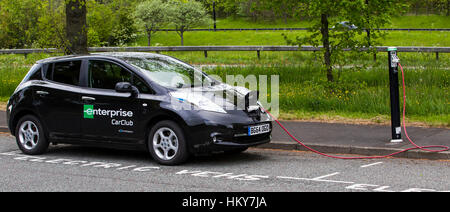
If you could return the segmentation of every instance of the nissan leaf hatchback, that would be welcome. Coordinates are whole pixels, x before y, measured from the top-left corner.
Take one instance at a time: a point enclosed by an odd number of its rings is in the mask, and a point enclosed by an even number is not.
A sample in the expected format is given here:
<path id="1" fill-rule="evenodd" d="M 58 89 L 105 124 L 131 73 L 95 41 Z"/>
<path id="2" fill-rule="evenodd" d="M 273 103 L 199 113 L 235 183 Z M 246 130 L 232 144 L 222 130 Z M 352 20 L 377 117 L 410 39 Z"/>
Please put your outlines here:
<path id="1" fill-rule="evenodd" d="M 270 118 L 257 100 L 259 94 L 242 87 L 235 87 L 220 82 L 191 66 L 176 59 L 164 55 L 145 53 L 104 53 L 90 55 L 55 57 L 38 61 L 30 70 L 8 101 L 7 108 L 7 120 L 9 129 L 14 136 L 21 151 L 26 154 L 34 155 L 45 153 L 50 143 L 80 144 L 127 149 L 146 149 L 159 164 L 173 165 L 185 162 L 189 155 L 203 154 L 219 151 L 233 153 L 245 151 L 249 147 L 270 142 L 272 125 Z"/>

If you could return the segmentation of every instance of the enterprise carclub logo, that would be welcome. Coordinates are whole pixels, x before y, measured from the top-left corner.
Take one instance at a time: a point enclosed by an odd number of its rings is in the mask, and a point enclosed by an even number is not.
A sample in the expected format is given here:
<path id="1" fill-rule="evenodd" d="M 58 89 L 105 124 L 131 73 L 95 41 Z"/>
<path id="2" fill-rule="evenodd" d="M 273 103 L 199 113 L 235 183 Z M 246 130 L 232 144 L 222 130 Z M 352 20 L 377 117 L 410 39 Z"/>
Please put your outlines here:
<path id="1" fill-rule="evenodd" d="M 84 105 L 83 114 L 84 114 L 84 118 L 87 119 L 93 119 L 94 117 L 94 109 L 93 105 Z"/>
<path id="2" fill-rule="evenodd" d="M 133 112 L 120 109 L 118 110 L 112 110 L 98 109 L 94 109 L 94 106 L 92 105 L 84 105 L 83 112 L 83 117 L 86 119 L 94 119 L 94 116 L 108 116 L 111 118 L 120 117 L 129 118 L 133 117 Z"/>

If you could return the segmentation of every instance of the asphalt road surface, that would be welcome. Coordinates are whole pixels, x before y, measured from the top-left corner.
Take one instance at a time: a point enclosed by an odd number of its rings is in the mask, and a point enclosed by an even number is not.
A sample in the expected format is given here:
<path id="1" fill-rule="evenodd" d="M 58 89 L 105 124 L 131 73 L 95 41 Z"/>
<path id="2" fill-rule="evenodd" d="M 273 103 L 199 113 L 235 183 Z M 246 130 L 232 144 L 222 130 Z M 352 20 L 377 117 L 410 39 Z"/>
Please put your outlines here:
<path id="1" fill-rule="evenodd" d="M 23 155 L 17 148 L 14 137 L 4 134 L 0 134 L 0 191 L 202 191 L 239 192 L 280 191 L 284 192 L 291 191 L 299 192 L 308 191 L 373 191 L 378 192 L 401 191 L 450 191 L 450 161 L 442 161 L 399 159 L 355 160 L 341 160 L 328 158 L 307 152 L 275 150 L 251 149 L 241 154 L 235 155 L 227 155 L 221 154 L 192 158 L 187 164 L 171 167 L 158 165 L 146 152 L 127 151 L 64 145 L 51 146 L 47 154 L 36 157 Z"/>

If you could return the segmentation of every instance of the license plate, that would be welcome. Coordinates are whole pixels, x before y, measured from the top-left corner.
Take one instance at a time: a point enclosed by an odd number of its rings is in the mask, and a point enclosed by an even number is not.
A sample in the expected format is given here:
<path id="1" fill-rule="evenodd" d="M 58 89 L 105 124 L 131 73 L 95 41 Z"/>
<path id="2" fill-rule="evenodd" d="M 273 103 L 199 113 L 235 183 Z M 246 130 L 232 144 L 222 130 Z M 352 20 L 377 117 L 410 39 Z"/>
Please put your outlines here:
<path id="1" fill-rule="evenodd" d="M 264 124 L 262 125 L 252 126 L 248 127 L 248 136 L 256 135 L 270 132 L 270 124 Z"/>

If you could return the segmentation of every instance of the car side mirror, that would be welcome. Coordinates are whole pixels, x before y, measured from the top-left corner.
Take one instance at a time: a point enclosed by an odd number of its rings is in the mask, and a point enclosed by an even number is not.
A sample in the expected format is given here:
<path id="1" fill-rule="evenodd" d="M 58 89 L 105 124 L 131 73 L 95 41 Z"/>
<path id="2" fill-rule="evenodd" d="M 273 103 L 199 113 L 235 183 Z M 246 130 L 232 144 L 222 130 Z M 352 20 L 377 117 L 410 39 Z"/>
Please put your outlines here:
<path id="1" fill-rule="evenodd" d="M 139 92 L 137 88 L 130 83 L 128 82 L 118 82 L 115 87 L 115 91 L 119 93 L 131 93 L 131 97 L 135 97 L 138 96 Z"/>

